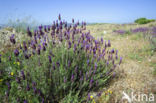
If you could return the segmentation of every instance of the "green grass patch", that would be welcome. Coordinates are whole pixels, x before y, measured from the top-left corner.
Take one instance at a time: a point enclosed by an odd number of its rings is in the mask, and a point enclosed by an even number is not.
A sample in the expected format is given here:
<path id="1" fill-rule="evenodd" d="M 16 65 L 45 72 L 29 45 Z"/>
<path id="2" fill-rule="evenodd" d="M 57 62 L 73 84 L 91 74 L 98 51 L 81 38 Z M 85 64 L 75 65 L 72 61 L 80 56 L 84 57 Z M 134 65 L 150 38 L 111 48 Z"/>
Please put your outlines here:
<path id="1" fill-rule="evenodd" d="M 143 57 L 138 54 L 134 53 L 131 53 L 128 55 L 130 59 L 136 60 L 141 62 L 143 59 Z"/>
<path id="2" fill-rule="evenodd" d="M 131 36 L 131 40 L 139 40 L 143 37 L 142 34 L 138 33 L 140 34 L 135 34 Z"/>

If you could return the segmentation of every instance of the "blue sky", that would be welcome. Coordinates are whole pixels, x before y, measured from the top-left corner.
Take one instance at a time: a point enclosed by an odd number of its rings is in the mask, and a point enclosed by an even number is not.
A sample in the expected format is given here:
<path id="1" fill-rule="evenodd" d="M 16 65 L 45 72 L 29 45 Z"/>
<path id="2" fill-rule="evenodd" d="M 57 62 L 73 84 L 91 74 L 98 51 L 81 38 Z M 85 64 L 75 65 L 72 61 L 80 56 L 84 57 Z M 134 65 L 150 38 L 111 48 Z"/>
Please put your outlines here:
<path id="1" fill-rule="evenodd" d="M 37 21 L 41 23 L 47 23 L 51 22 L 56 19 L 59 13 L 62 15 L 62 18 L 68 20 L 66 21 L 71 21 L 72 18 L 74 18 L 81 21 L 83 20 L 90 23 L 94 22 L 113 23 L 127 23 L 132 22 L 137 18 L 141 17 L 145 17 L 151 19 L 156 19 L 156 0 L 0 0 L 0 24 L 5 22 L 9 19 L 23 18 L 29 16 L 30 16 Z"/>

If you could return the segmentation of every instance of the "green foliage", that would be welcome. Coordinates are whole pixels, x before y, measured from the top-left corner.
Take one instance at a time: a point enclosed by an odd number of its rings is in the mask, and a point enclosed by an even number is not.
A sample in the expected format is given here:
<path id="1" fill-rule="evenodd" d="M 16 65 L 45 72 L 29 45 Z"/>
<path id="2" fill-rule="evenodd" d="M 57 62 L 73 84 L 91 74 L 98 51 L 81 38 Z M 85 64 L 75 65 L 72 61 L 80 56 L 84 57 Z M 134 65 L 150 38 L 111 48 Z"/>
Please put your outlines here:
<path id="1" fill-rule="evenodd" d="M 135 23 L 142 24 L 146 24 L 152 22 L 156 21 L 154 20 L 156 19 L 148 19 L 144 18 L 140 18 L 136 20 L 135 19 Z"/>
<path id="2" fill-rule="evenodd" d="M 88 33 L 82 33 L 80 36 L 79 31 L 76 35 L 75 31 L 76 32 L 82 29 L 81 32 L 84 32 L 85 25 L 77 29 L 74 24 L 70 29 L 65 28 L 57 28 L 58 31 L 52 33 L 52 30 L 46 31 L 46 35 L 42 33 L 46 30 L 39 26 L 40 30 L 36 32 L 38 33 L 37 38 L 35 38 L 35 34 L 28 30 L 29 39 L 26 39 L 24 43 L 23 42 L 19 44 L 18 43 L 10 45 L 13 47 L 17 47 L 19 51 L 19 55 L 16 55 L 15 51 L 5 51 L 4 53 L 0 53 L 2 56 L 0 57 L 2 60 L 0 64 L 0 72 L 2 71 L 0 78 L 2 84 L 0 93 L 2 94 L 0 98 L 2 102 L 11 102 L 13 103 L 22 102 L 26 100 L 31 103 L 39 103 L 44 100 L 45 103 L 57 103 L 61 101 L 66 103 L 73 102 L 77 103 L 82 101 L 86 102 L 88 93 L 97 90 L 108 83 L 111 78 L 115 76 L 114 71 L 116 66 L 121 63 L 122 59 L 118 60 L 118 52 L 110 48 L 110 41 L 104 45 L 103 39 L 97 40 Z M 63 34 L 62 31 L 67 30 L 65 33 L 70 30 L 69 34 Z M 12 36 L 11 40 L 16 38 Z M 68 38 L 71 36 L 73 38 Z M 28 48 L 25 50 L 26 46 Z M 40 50 L 40 53 L 37 51 Z"/>
<path id="3" fill-rule="evenodd" d="M 17 98 L 22 98 L 22 100 L 30 100 L 27 102 L 32 102 L 38 103 L 41 99 L 39 95 L 35 95 L 33 89 L 29 91 L 26 90 L 27 84 L 29 84 L 31 89 L 32 88 L 33 88 L 31 84 L 34 80 L 37 84 L 37 88 L 41 88 L 41 89 L 44 95 L 45 93 L 45 98 L 49 98 L 50 101 L 57 102 L 61 100 L 62 99 L 67 103 L 72 101 L 76 103 L 79 101 L 85 100 L 87 98 L 81 98 L 87 94 L 86 90 L 87 91 L 93 90 L 98 88 L 106 83 L 106 81 L 111 77 L 105 75 L 111 66 L 111 65 L 108 67 L 104 65 L 102 59 L 98 64 L 97 71 L 94 75 L 93 77 L 94 81 L 98 80 L 98 84 L 97 86 L 95 81 L 92 86 L 91 88 L 89 85 L 95 68 L 91 69 L 95 65 L 90 63 L 89 67 L 86 60 L 88 60 L 87 56 L 83 50 L 78 54 L 75 54 L 72 49 L 72 48 L 68 50 L 65 46 L 66 45 L 61 45 L 57 47 L 53 48 L 54 46 L 54 45 L 48 46 L 48 50 L 43 53 L 42 53 L 40 57 L 36 55 L 33 55 L 29 60 L 25 60 L 24 58 L 24 54 L 22 54 L 17 58 L 20 59 L 20 65 L 17 65 L 16 59 L 15 58 L 13 54 L 12 55 L 12 61 L 8 61 L 8 54 L 3 57 L 9 62 L 4 62 L 4 58 L 3 61 L 3 64 L 1 64 L 1 67 L 5 74 L 4 73 L 2 77 L 4 85 L 6 80 L 11 82 L 11 89 L 8 101 L 11 101 L 16 102 Z M 52 51 L 52 53 L 56 55 L 52 59 L 53 63 L 59 62 L 61 64 L 58 68 L 56 65 L 56 70 L 53 70 L 53 64 L 49 64 L 48 58 L 49 52 L 47 51 Z M 21 77 L 20 73 L 22 69 L 26 75 L 26 79 L 21 81 L 22 83 L 20 84 L 16 82 L 15 77 Z M 80 70 L 84 76 L 84 80 L 80 81 L 79 76 Z M 88 78 L 88 80 L 86 80 L 85 73 L 89 73 L 88 70 L 91 70 L 91 74 Z M 74 82 L 70 81 L 73 73 L 75 77 Z M 66 77 L 67 81 L 68 82 L 64 83 L 64 77 Z M 71 61 L 71 65 L 70 67 L 68 63 L 70 59 Z M 75 70 L 76 65 L 78 65 L 78 71 Z M 14 75 L 14 76 L 9 75 L 13 71 Z M 91 62 L 94 58 L 88 58 Z M 104 75 L 101 78 L 100 75 Z M 39 63 L 40 60 L 41 66 Z M 6 69 L 6 68 L 10 68 L 11 69 Z"/>

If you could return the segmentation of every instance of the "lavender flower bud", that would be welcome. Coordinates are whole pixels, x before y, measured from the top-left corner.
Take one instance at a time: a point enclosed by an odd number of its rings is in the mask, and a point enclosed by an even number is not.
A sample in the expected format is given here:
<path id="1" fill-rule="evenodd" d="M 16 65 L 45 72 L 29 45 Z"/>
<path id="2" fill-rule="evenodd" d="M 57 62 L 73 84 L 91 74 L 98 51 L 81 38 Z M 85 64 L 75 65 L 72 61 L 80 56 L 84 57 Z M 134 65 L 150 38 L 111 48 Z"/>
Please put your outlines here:
<path id="1" fill-rule="evenodd" d="M 74 74 L 72 74 L 71 79 L 72 82 L 74 82 Z"/>
<path id="2" fill-rule="evenodd" d="M 22 103 L 28 103 L 27 100 L 23 100 L 25 101 Z"/>
<path id="3" fill-rule="evenodd" d="M 56 63 L 59 68 L 60 64 L 59 61 L 58 63 L 57 61 Z"/>
<path id="4" fill-rule="evenodd" d="M 15 44 L 16 43 L 15 36 L 14 38 L 15 34 L 12 34 L 10 38 L 11 43 Z"/>
<path id="5" fill-rule="evenodd" d="M 12 89 L 11 88 L 11 86 L 9 82 L 7 82 L 6 85 L 8 86 L 8 90 Z"/>
<path id="6" fill-rule="evenodd" d="M 35 86 L 33 89 L 33 90 L 35 94 L 37 94 L 37 90 Z"/>
<path id="7" fill-rule="evenodd" d="M 89 65 L 89 58 L 87 61 L 87 65 Z"/>
<path id="8" fill-rule="evenodd" d="M 42 102 L 40 103 L 44 103 L 44 98 L 42 98 Z"/>
<path id="9" fill-rule="evenodd" d="M 32 34 L 28 26 L 27 31 L 28 36 L 32 37 Z"/>
<path id="10" fill-rule="evenodd" d="M 30 91 L 30 87 L 28 83 L 26 89 L 28 91 Z"/>
<path id="11" fill-rule="evenodd" d="M 53 67 L 52 65 L 54 71 L 55 69 L 55 63 L 53 61 Z"/>
<path id="12" fill-rule="evenodd" d="M 94 81 L 93 78 L 91 78 L 90 83 L 90 87 L 92 87 Z"/>
<path id="13" fill-rule="evenodd" d="M 18 77 L 16 77 L 16 81 L 17 83 L 21 83 L 21 79 Z"/>
<path id="14" fill-rule="evenodd" d="M 119 65 L 120 65 L 122 61 L 122 57 L 120 57 Z"/>
<path id="15" fill-rule="evenodd" d="M 61 15 L 59 13 L 58 19 L 61 20 Z"/>
<path id="16" fill-rule="evenodd" d="M 51 56 L 48 56 L 50 64 L 51 62 L 52 64 L 52 61 Z"/>
<path id="17" fill-rule="evenodd" d="M 14 52 L 15 56 L 18 56 L 19 54 L 19 53 L 18 49 L 15 49 Z"/>
<path id="18" fill-rule="evenodd" d="M 109 39 L 108 42 L 108 47 L 111 47 L 111 44 Z"/>
<path id="19" fill-rule="evenodd" d="M 74 23 L 74 19 L 72 19 L 72 23 Z"/>
<path id="20" fill-rule="evenodd" d="M 37 85 L 36 82 L 33 81 L 32 83 L 32 87 L 35 87 Z"/>

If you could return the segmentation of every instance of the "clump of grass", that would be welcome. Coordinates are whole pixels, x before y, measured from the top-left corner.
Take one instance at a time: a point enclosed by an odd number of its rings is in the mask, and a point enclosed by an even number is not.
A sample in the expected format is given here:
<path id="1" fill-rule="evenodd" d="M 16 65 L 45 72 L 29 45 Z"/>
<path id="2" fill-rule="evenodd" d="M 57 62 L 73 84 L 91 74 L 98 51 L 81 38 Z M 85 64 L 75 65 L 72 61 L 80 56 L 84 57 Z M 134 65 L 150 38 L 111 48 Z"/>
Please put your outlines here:
<path id="1" fill-rule="evenodd" d="M 28 39 L 27 39 L 19 44 L 17 43 L 13 34 L 10 38 L 10 42 L 12 43 L 12 47 L 15 48 L 13 51 L 7 51 L 0 57 L 1 61 L 0 66 L 0 76 L 2 87 L 0 87 L 2 96 L 1 101 L 4 102 L 29 102 L 38 103 L 40 102 L 45 103 L 49 102 L 53 103 L 57 103 L 61 101 L 69 103 L 70 102 L 90 102 L 90 97 L 86 98 L 88 94 L 92 91 L 98 90 L 102 86 L 106 85 L 113 76 L 114 78 L 114 71 L 117 65 L 121 64 L 122 60 L 122 57 L 118 58 L 118 50 L 111 49 L 111 45 L 110 41 L 104 41 L 102 37 L 101 40 L 96 40 L 89 32 L 85 32 L 86 28 L 86 23 L 84 22 L 81 24 L 72 19 L 72 24 L 68 24 L 67 22 L 61 20 L 60 14 L 57 20 L 53 22 L 52 26 L 39 26 L 37 30 L 31 31 L 28 26 L 27 31 Z"/>

